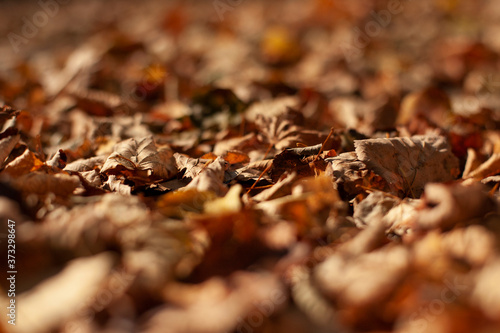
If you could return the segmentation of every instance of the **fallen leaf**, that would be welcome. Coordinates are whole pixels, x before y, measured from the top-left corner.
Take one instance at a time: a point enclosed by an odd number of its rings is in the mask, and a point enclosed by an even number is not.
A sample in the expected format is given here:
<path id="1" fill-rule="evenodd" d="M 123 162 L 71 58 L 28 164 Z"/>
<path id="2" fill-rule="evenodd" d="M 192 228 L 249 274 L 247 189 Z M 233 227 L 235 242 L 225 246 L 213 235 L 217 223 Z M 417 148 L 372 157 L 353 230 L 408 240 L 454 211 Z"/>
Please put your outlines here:
<path id="1" fill-rule="evenodd" d="M 177 171 L 174 164 L 173 154 L 168 148 L 164 147 L 157 148 L 151 136 L 139 139 L 129 139 L 121 142 L 116 145 L 112 154 L 108 157 L 101 170 L 102 173 L 111 174 L 117 174 L 126 173 L 143 180 L 156 179 L 167 179 L 175 175 Z"/>
<path id="2" fill-rule="evenodd" d="M 445 182 L 455 179 L 459 172 L 458 159 L 453 155 L 447 142 L 444 137 L 436 137 L 416 136 L 408 138 L 372 139 L 355 141 L 356 153 L 357 157 L 376 173 L 383 177 L 389 185 L 392 193 L 400 195 L 405 194 L 418 198 L 423 191 L 425 184 L 432 182 Z"/>
<path id="3" fill-rule="evenodd" d="M 72 176 L 65 174 L 59 174 L 51 175 L 37 171 L 20 176 L 13 181 L 13 186 L 19 190 L 26 194 L 32 194 L 45 195 L 49 193 L 53 193 L 58 196 L 65 198 L 72 194 L 75 189 L 81 184 L 77 176 Z"/>
<path id="4" fill-rule="evenodd" d="M 471 223 L 476 218 L 481 218 L 490 211 L 494 210 L 495 206 L 482 185 L 478 184 L 464 185 L 459 184 L 453 185 L 435 184 L 433 183 L 426 185 L 423 200 L 423 206 L 418 212 L 418 216 L 415 223 L 419 228 L 428 229 L 438 228 L 449 229 L 460 223 Z"/>
<path id="5" fill-rule="evenodd" d="M 18 316 L 25 319 L 16 322 L 15 332 L 51 332 L 66 321 L 82 312 L 91 311 L 92 303 L 87 300 L 96 296 L 109 276 L 113 266 L 114 256 L 110 253 L 102 253 L 91 257 L 76 259 L 72 261 L 58 274 L 40 283 L 33 289 L 18 296 Z M 59 302 L 50 302 L 55 296 Z"/>
<path id="6" fill-rule="evenodd" d="M 210 191 L 220 196 L 224 195 L 227 191 L 227 186 L 223 183 L 224 179 L 225 172 L 228 166 L 228 162 L 226 162 L 223 158 L 219 157 L 209 164 L 200 171 L 187 186 L 185 186 L 182 190 L 196 189 L 200 192 Z"/>

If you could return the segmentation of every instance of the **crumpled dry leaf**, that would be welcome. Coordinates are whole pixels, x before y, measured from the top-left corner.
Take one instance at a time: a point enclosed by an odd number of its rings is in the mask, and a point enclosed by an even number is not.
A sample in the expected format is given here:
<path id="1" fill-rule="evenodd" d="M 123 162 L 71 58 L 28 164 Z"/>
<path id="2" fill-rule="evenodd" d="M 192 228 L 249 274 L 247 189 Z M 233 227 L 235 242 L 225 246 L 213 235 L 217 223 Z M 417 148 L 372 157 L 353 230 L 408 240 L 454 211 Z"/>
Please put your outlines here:
<path id="1" fill-rule="evenodd" d="M 443 236 L 443 248 L 448 252 L 450 257 L 455 259 L 462 260 L 472 267 L 480 267 L 486 264 L 490 259 L 494 259 L 496 250 L 495 238 L 487 229 L 479 225 L 473 225 L 466 228 L 455 229 L 451 231 Z"/>
<path id="2" fill-rule="evenodd" d="M 204 203 L 204 212 L 208 214 L 214 214 L 214 215 L 230 213 L 237 212 L 241 210 L 243 206 L 241 200 L 240 195 L 243 189 L 241 185 L 237 184 L 229 189 L 229 190 L 223 198 L 218 198 Z"/>
<path id="3" fill-rule="evenodd" d="M 17 309 L 19 318 L 24 319 L 16 321 L 15 332 L 23 333 L 40 332 L 51 332 L 61 324 L 79 313 L 88 311 L 93 304 L 87 300 L 96 296 L 101 289 L 105 281 L 110 275 L 114 260 L 114 256 L 108 252 L 89 257 L 76 259 L 72 261 L 58 274 L 39 284 L 34 288 L 18 296 Z M 55 297 L 58 302 L 52 302 Z"/>
<path id="4" fill-rule="evenodd" d="M 72 176 L 61 173 L 52 175 L 37 171 L 22 176 L 15 179 L 12 183 L 13 186 L 24 193 L 31 194 L 45 195 L 48 193 L 54 193 L 56 196 L 65 197 L 69 196 L 80 184 L 80 179 L 76 176 Z"/>
<path id="5" fill-rule="evenodd" d="M 91 157 L 87 159 L 80 159 L 67 164 L 64 169 L 66 171 L 71 172 L 69 171 L 76 172 L 82 172 L 91 171 L 104 165 L 104 164 L 106 160 L 106 156 L 105 155 L 101 155 L 99 156 Z"/>
<path id="6" fill-rule="evenodd" d="M 356 224 L 359 228 L 363 228 L 370 224 L 375 223 L 379 220 L 382 220 L 385 215 L 402 200 L 380 191 L 376 191 L 371 193 L 362 201 L 358 204 L 354 206 L 354 210 L 353 217 Z"/>
<path id="7" fill-rule="evenodd" d="M 397 236 L 401 237 L 413 231 L 414 227 L 414 222 L 417 215 L 417 208 L 420 204 L 419 199 L 411 199 L 407 198 L 403 200 L 381 191 L 377 191 L 370 194 L 358 204 L 354 208 L 353 218 L 356 224 L 359 228 L 364 228 L 368 225 L 379 223 L 386 227 L 386 233 L 390 236 Z"/>
<path id="8" fill-rule="evenodd" d="M 497 287 L 498 283 L 498 277 L 500 274 L 500 260 L 497 259 L 481 270 L 477 276 L 474 285 L 474 289 L 471 296 L 472 302 L 476 304 L 486 315 L 489 319 L 497 321 L 500 320 L 500 289 Z"/>
<path id="9" fill-rule="evenodd" d="M 252 160 L 252 155 L 257 155 L 253 150 L 263 145 L 259 142 L 255 133 L 249 133 L 240 137 L 236 137 L 218 141 L 215 144 L 213 148 L 213 153 L 216 155 L 221 156 L 227 153 L 227 152 L 235 150 L 250 154 L 249 156 Z"/>
<path id="10" fill-rule="evenodd" d="M 342 216 L 345 212 L 345 206 L 341 201 L 338 192 L 334 188 L 330 177 L 319 175 L 321 176 L 304 178 L 295 182 L 293 189 L 291 194 L 271 200 L 263 201 L 256 204 L 255 207 L 265 212 L 271 218 L 277 220 L 293 221 L 296 226 L 299 235 L 306 235 L 310 237 L 320 237 L 325 231 L 323 227 L 332 228 L 335 221 L 338 216 Z"/>
<path id="11" fill-rule="evenodd" d="M 297 180 L 297 176 L 296 172 L 292 172 L 286 174 L 278 180 L 278 182 L 269 188 L 263 190 L 263 191 L 252 197 L 252 200 L 258 202 L 275 199 L 291 193 L 293 183 Z"/>
<path id="12" fill-rule="evenodd" d="M 417 218 L 415 222 L 419 228 L 428 229 L 436 228 L 449 229 L 459 223 L 467 223 L 474 218 L 478 218 L 495 209 L 495 205 L 481 184 L 474 183 L 470 185 L 457 184 L 453 185 L 435 184 L 426 184 L 423 200 L 424 207 L 419 210 Z"/>
<path id="13" fill-rule="evenodd" d="M 167 179 L 175 175 L 177 171 L 175 165 L 172 151 L 166 147 L 157 147 L 154 142 L 152 137 L 145 137 L 140 139 L 136 139 L 132 138 L 121 142 L 116 145 L 112 154 L 108 157 L 101 170 L 102 173 L 113 174 L 129 174 L 140 179 Z"/>
<path id="14" fill-rule="evenodd" d="M 294 147 L 296 143 L 300 142 L 301 140 L 300 132 L 301 128 L 295 124 L 296 119 L 298 116 L 296 112 L 290 112 L 282 114 L 278 116 L 269 118 L 259 114 L 255 122 L 262 132 L 261 140 L 279 150 L 290 147 Z"/>
<path id="15" fill-rule="evenodd" d="M 10 154 L 12 150 L 16 145 L 20 139 L 20 135 L 16 133 L 16 134 L 11 135 L 4 137 L 0 139 L 0 165 L 4 163 L 4 162 Z"/>
<path id="16" fill-rule="evenodd" d="M 202 213 L 204 208 L 204 203 L 212 200 L 216 198 L 215 193 L 207 191 L 208 192 L 201 192 L 194 189 L 189 189 L 187 190 L 183 189 L 178 191 L 170 192 L 160 197 L 157 203 L 158 210 L 165 216 L 175 218 L 183 218 L 186 213 Z"/>
<path id="17" fill-rule="evenodd" d="M 214 160 L 209 159 L 205 159 L 195 158 L 189 157 L 183 154 L 175 153 L 174 152 L 173 157 L 174 157 L 176 166 L 179 171 L 183 173 L 183 177 L 191 179 L 195 178 L 206 166 L 206 164 Z"/>
<path id="18" fill-rule="evenodd" d="M 204 192 L 209 191 L 213 192 L 219 196 L 223 196 L 227 191 L 227 186 L 223 183 L 224 179 L 225 172 L 230 164 L 223 159 L 224 158 L 218 157 L 214 161 L 204 167 L 193 179 L 189 184 L 182 189 L 183 190 L 196 189 L 200 192 Z"/>
<path id="19" fill-rule="evenodd" d="M 484 178 L 498 174 L 500 171 L 500 153 L 494 153 L 488 160 L 481 164 L 476 168 L 471 170 L 462 178 L 467 179 L 471 178 L 477 180 L 481 180 Z"/>
<path id="20" fill-rule="evenodd" d="M 338 299 L 343 306 L 356 306 L 363 307 L 370 306 L 372 307 L 377 306 L 389 296 L 399 284 L 402 279 L 408 271 L 410 264 L 409 260 L 410 256 L 409 251 L 404 246 L 388 246 L 372 252 L 353 258 L 348 259 L 339 254 L 335 254 L 329 257 L 317 266 L 314 272 L 314 279 L 318 284 L 320 290 L 333 299 Z"/>
<path id="21" fill-rule="evenodd" d="M 124 195 L 131 195 L 132 189 L 131 185 L 124 184 L 124 180 L 123 177 L 121 177 L 114 175 L 109 175 L 107 180 L 103 183 L 103 188 L 112 192 L 115 192 Z"/>
<path id="22" fill-rule="evenodd" d="M 451 103 L 449 98 L 443 90 L 431 87 L 408 95 L 403 99 L 400 112 L 397 121 L 398 124 L 407 124 L 416 119 L 424 119 L 431 122 L 432 125 L 444 126 L 451 116 Z"/>
<path id="23" fill-rule="evenodd" d="M 363 162 L 371 169 L 385 179 L 391 188 L 391 192 L 399 195 L 410 194 L 418 198 L 421 194 L 426 183 L 435 182 L 444 182 L 452 180 L 458 175 L 459 171 L 458 159 L 453 155 L 445 137 L 415 136 L 410 138 L 371 139 L 355 141 L 356 153 L 359 160 Z"/>
<path id="24" fill-rule="evenodd" d="M 174 284 L 166 287 L 164 291 L 164 297 L 168 300 L 175 301 L 176 305 L 159 307 L 146 322 L 141 332 L 148 333 L 155 333 L 164 332 L 167 327 L 169 332 L 176 333 L 216 333 L 234 330 L 247 330 L 253 326 L 252 315 L 256 313 L 264 317 L 268 317 L 279 310 L 287 299 L 283 287 L 275 276 L 264 273 L 236 272 L 225 281 L 220 278 L 213 278 L 200 285 L 191 286 Z M 200 311 L 205 314 L 201 317 L 198 315 Z M 261 313 L 266 305 L 266 313 Z"/>
<path id="25" fill-rule="evenodd" d="M 286 112 L 288 108 L 292 108 L 299 107 L 300 103 L 300 99 L 296 96 L 284 96 L 278 98 L 263 100 L 252 104 L 247 110 L 245 114 L 246 118 L 251 121 L 255 121 L 260 115 L 264 115 L 272 117 L 278 116 Z"/>
<path id="26" fill-rule="evenodd" d="M 67 156 L 66 155 L 62 149 L 59 149 L 50 159 L 46 161 L 46 165 L 53 169 L 54 170 L 63 169 L 66 165 L 67 160 Z"/>
<path id="27" fill-rule="evenodd" d="M 272 166 L 269 172 L 271 178 L 275 183 L 285 174 L 286 174 L 292 170 L 296 173 L 297 177 L 300 178 L 311 176 L 314 176 L 317 171 L 312 164 L 311 165 L 307 159 L 287 149 L 286 149 L 274 157 Z M 318 160 L 318 164 L 323 161 L 320 157 Z"/>
<path id="28" fill-rule="evenodd" d="M 12 177 L 18 177 L 24 175 L 28 173 L 34 169 L 41 167 L 44 163 L 39 159 L 38 159 L 34 153 L 28 149 L 24 149 L 26 150 L 20 155 L 13 160 L 8 163 L 2 172 L 2 174 L 7 174 Z"/>
<path id="29" fill-rule="evenodd" d="M 102 184 L 101 174 L 96 170 L 91 170 L 89 171 L 84 171 L 79 173 L 80 175 L 87 183 L 89 185 L 96 188 L 100 188 L 101 187 L 103 183 Z M 110 176 L 110 178 L 112 177 L 114 176 Z M 110 188 L 112 187 L 110 184 Z"/>
<path id="30" fill-rule="evenodd" d="M 364 188 L 371 188 L 383 190 L 387 187 L 385 180 L 380 176 L 376 174 L 366 166 L 366 164 L 358 160 L 354 152 L 350 152 L 348 153 L 343 153 L 335 157 L 326 159 L 329 163 L 326 168 L 325 174 L 333 178 L 335 188 L 343 199 L 351 199 L 364 191 Z"/>
<path id="31" fill-rule="evenodd" d="M 19 115 L 20 111 L 21 110 L 17 110 L 7 105 L 3 105 L 0 110 L 0 128 L 4 126 L 5 122 L 10 119 Z"/>
<path id="32" fill-rule="evenodd" d="M 100 197 L 100 201 L 91 202 L 86 205 L 76 206 L 70 209 L 61 207 L 48 214 L 45 219 L 45 223 L 39 226 L 38 236 L 48 240 L 49 244 L 54 247 L 76 252 L 84 255 L 90 252 L 104 250 L 110 244 L 121 244 L 124 248 L 133 243 L 135 238 L 140 238 L 151 224 L 152 218 L 147 208 L 137 197 L 120 195 L 115 193 L 109 193 Z"/>

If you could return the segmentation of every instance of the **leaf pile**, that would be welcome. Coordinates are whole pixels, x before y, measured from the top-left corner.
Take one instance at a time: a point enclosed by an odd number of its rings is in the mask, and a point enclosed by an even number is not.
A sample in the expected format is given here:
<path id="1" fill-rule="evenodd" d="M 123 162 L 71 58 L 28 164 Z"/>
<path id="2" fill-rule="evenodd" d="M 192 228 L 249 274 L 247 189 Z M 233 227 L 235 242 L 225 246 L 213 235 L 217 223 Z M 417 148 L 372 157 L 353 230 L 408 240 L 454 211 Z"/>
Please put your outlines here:
<path id="1" fill-rule="evenodd" d="M 233 332 L 396 332 L 498 332 L 500 328 L 500 153 L 500 27 L 500 5 L 494 1 L 398 1 L 383 0 L 245 1 L 91 1 L 58 3 L 58 13 L 28 39 L 22 24 L 39 14 L 43 2 L 1 1 L 0 31 L 7 37 L 0 41 L 0 235 L 7 235 L 7 219 L 16 221 L 16 326 L 0 320 L 0 332 L 135 332 L 210 333 Z M 0 306 L 7 308 L 7 279 L 1 280 Z"/>

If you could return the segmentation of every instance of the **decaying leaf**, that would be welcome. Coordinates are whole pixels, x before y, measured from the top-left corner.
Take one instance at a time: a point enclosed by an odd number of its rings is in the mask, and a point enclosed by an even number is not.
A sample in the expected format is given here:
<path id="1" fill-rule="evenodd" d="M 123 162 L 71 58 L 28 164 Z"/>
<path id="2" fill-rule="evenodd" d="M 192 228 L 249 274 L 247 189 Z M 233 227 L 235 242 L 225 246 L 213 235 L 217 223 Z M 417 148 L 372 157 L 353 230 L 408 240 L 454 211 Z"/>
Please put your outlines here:
<path id="1" fill-rule="evenodd" d="M 467 173 L 464 177 L 466 179 L 470 178 L 478 180 L 491 176 L 498 174 L 500 171 L 500 154 L 495 153 L 486 161 Z"/>
<path id="2" fill-rule="evenodd" d="M 13 134 L 15 135 L 11 135 L 4 137 L 3 136 L 0 140 L 0 163 L 4 164 L 3 163 L 10 154 L 12 150 L 16 145 L 20 139 L 20 135 L 18 134 Z"/>
<path id="3" fill-rule="evenodd" d="M 376 192 L 371 193 L 360 203 L 355 206 L 353 216 L 355 222 L 358 227 L 362 228 L 369 224 L 376 223 L 380 220 L 382 220 L 387 213 L 401 201 L 398 198 L 388 195 L 383 192 L 376 191 Z"/>
<path id="4" fill-rule="evenodd" d="M 265 317 L 269 317 L 283 306 L 287 298 L 282 287 L 276 277 L 268 274 L 256 273 L 237 272 L 225 280 L 218 278 L 213 278 L 198 286 L 172 285 L 166 287 L 164 293 L 165 297 L 176 301 L 177 306 L 164 306 L 158 309 L 145 324 L 143 332 L 152 333 L 161 331 L 168 327 L 169 331 L 177 333 L 200 332 L 212 333 L 234 330 L 244 330 L 252 326 L 252 314 L 257 313 L 263 317 L 262 306 L 266 306 Z M 197 315 L 200 310 L 206 314 L 200 319 Z"/>
<path id="5" fill-rule="evenodd" d="M 449 146 L 444 137 L 415 136 L 410 138 L 371 139 L 355 141 L 356 153 L 358 159 L 363 162 L 371 169 L 385 179 L 394 193 L 411 195 L 418 198 L 423 191 L 425 184 L 432 182 L 446 182 L 454 179 L 459 174 L 458 160 L 452 153 Z"/>
<path id="6" fill-rule="evenodd" d="M 227 186 L 223 184 L 225 172 L 228 166 L 228 162 L 226 162 L 223 158 L 219 157 L 203 168 L 184 189 L 196 189 L 200 192 L 211 191 L 215 193 L 219 196 L 224 195 L 227 191 Z"/>
<path id="7" fill-rule="evenodd" d="M 28 173 L 33 170 L 33 171 L 42 166 L 43 162 L 39 159 L 36 156 L 33 152 L 28 149 L 25 149 L 24 153 L 17 157 L 6 165 L 2 173 L 10 175 L 12 177 L 18 177 Z"/>
<path id="8" fill-rule="evenodd" d="M 341 197 L 351 199 L 363 192 L 365 188 L 373 188 L 382 190 L 386 188 L 387 184 L 385 180 L 367 167 L 366 164 L 358 160 L 354 152 L 340 154 L 339 156 L 327 159 L 330 162 L 326 168 L 325 173 L 333 178 L 335 188 L 338 190 Z"/>
<path id="9" fill-rule="evenodd" d="M 390 295 L 398 285 L 409 269 L 409 253 L 403 246 L 391 246 L 362 255 L 356 258 L 347 259 L 337 254 L 330 257 L 322 263 L 318 265 L 314 273 L 314 277 L 319 285 L 320 289 L 330 297 L 337 299 L 345 306 L 358 306 L 362 307 L 371 306 L 376 306 Z"/>
<path id="10" fill-rule="evenodd" d="M 275 117 L 269 118 L 262 115 L 258 115 L 256 121 L 257 125 L 260 127 L 263 134 L 263 140 L 278 150 L 290 147 L 294 147 L 296 143 L 300 142 L 301 138 L 300 133 L 301 128 L 294 123 L 299 119 L 293 119 L 301 116 L 299 114 L 292 112 L 288 112 Z"/>
<path id="11" fill-rule="evenodd" d="M 53 193 L 58 196 L 62 197 L 66 197 L 72 194 L 75 189 L 81 184 L 77 176 L 72 176 L 65 174 L 58 174 L 52 175 L 41 172 L 32 172 L 16 178 L 13 182 L 13 186 L 19 190 L 27 194 L 32 194 L 45 195 L 49 193 Z"/>
<path id="12" fill-rule="evenodd" d="M 101 170 L 102 173 L 113 174 L 128 174 L 141 179 L 167 179 L 176 174 L 176 170 L 173 158 L 173 153 L 166 147 L 162 147 L 158 148 L 154 142 L 152 137 L 144 137 L 146 138 L 136 139 L 132 138 L 121 142 L 116 145 L 112 154 L 108 157 Z"/>
<path id="13" fill-rule="evenodd" d="M 423 201 L 424 207 L 418 212 L 418 216 L 416 222 L 417 226 L 424 229 L 439 228 L 448 229 L 453 227 L 458 223 L 469 223 L 472 219 L 481 217 L 494 209 L 494 205 L 481 184 L 466 185 L 456 184 L 457 185 L 426 184 Z"/>
<path id="14" fill-rule="evenodd" d="M 101 156 L 97 156 L 86 159 L 80 159 L 73 162 L 69 163 L 65 166 L 64 170 L 70 172 L 70 171 L 77 172 L 83 172 L 90 171 L 103 166 L 106 160 L 106 156 L 102 155 Z"/>
<path id="15" fill-rule="evenodd" d="M 474 303 L 479 306 L 484 313 L 492 320 L 498 320 L 500 315 L 500 295 L 499 290 L 497 287 L 498 279 L 498 274 L 500 274 L 500 261 L 497 259 L 486 267 L 481 270 L 476 279 L 474 289 L 471 296 Z"/>
<path id="16" fill-rule="evenodd" d="M 76 259 L 68 264 L 61 272 L 41 283 L 35 288 L 20 295 L 18 299 L 18 316 L 26 319 L 17 321 L 15 332 L 25 333 L 32 332 L 51 332 L 56 327 L 85 311 L 89 311 L 93 305 L 89 300 L 93 298 L 97 303 L 95 298 L 109 276 L 113 266 L 114 256 L 110 253 L 103 253 L 92 257 Z M 55 296 L 60 302 L 50 302 Z"/>
<path id="17" fill-rule="evenodd" d="M 19 115 L 20 111 L 15 109 L 10 106 L 6 105 L 3 105 L 0 110 L 0 128 L 1 126 L 2 128 L 6 121 L 18 115 Z"/>

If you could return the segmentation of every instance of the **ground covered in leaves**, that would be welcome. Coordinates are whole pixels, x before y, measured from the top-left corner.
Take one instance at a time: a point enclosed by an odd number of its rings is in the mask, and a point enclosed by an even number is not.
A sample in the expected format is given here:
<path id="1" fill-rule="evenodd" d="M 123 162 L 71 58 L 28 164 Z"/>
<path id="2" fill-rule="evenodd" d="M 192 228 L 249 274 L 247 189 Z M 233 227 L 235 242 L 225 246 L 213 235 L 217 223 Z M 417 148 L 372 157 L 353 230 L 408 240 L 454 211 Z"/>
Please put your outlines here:
<path id="1" fill-rule="evenodd" d="M 2 277 L 0 332 L 142 332 L 147 333 L 304 332 L 476 332 L 500 332 L 500 198 L 500 4 L 496 1 L 323 0 L 307 1 L 59 1 L 38 2 L 1 1 L 0 84 L 0 204 L 2 252 L 7 250 L 7 220 L 15 221 L 16 325 L 10 325 L 5 314 L 10 284 Z M 7 273 L 7 254 L 1 258 L 2 276 Z"/>

